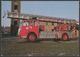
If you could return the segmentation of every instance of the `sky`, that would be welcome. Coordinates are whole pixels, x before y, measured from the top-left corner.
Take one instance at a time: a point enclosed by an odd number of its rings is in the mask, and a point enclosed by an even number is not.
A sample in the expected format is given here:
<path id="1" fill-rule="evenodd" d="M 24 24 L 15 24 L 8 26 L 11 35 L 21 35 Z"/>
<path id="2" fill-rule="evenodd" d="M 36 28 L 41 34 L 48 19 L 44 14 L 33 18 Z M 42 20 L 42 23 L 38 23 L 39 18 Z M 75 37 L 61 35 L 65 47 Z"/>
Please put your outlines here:
<path id="1" fill-rule="evenodd" d="M 21 13 L 30 14 L 40 15 L 45 16 L 57 17 L 62 18 L 74 19 L 79 20 L 79 2 L 77 1 L 21 1 Z M 7 17 L 6 15 L 4 18 L 2 18 L 4 14 L 4 11 L 6 14 L 7 11 L 11 11 L 11 2 L 9 1 L 2 1 L 2 3 L 1 8 L 2 6 L 1 10 L 2 8 L 1 13 L 1 19 L 2 17 L 1 21 L 1 25 L 4 26 L 10 26 L 11 22 L 9 21 L 12 21 L 8 18 Z"/>

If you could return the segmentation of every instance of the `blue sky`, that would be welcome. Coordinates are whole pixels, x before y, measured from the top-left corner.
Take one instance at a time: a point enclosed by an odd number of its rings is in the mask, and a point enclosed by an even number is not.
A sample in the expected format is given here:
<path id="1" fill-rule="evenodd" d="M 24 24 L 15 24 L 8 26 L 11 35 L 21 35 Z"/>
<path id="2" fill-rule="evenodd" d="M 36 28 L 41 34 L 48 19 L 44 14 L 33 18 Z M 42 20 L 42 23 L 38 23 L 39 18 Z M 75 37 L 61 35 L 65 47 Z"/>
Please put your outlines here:
<path id="1" fill-rule="evenodd" d="M 30 14 L 41 15 L 45 16 L 58 17 L 63 18 L 74 19 L 78 20 L 79 18 L 79 2 L 77 1 L 22 1 L 21 4 L 21 13 Z M 1 7 L 2 11 L 1 12 L 3 17 L 4 13 L 4 10 L 6 13 L 7 9 L 9 11 L 12 11 L 10 10 L 11 8 L 11 2 L 9 1 L 2 1 L 2 9 Z M 10 23 L 11 20 L 7 18 L 7 16 L 4 18 L 2 18 L 2 24 L 1 22 L 2 26 L 10 26 L 11 21 Z"/>

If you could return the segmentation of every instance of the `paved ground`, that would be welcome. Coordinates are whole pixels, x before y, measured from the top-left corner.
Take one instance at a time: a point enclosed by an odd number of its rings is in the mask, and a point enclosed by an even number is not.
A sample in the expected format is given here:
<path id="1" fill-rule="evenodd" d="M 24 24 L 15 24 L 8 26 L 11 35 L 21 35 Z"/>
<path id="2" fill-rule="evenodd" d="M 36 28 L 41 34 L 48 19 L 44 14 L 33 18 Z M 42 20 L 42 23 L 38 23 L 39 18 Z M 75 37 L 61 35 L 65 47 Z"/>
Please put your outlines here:
<path id="1" fill-rule="evenodd" d="M 23 42 L 17 42 L 16 37 L 7 37 L 9 38 L 6 37 L 1 39 L 1 45 L 2 43 L 1 48 L 1 56 L 7 56 L 5 55 L 14 56 L 79 56 L 79 47 L 78 42 L 79 44 L 78 40 L 64 41 L 57 41 L 59 42 L 53 41 L 42 41 L 33 43 L 25 41 Z"/>

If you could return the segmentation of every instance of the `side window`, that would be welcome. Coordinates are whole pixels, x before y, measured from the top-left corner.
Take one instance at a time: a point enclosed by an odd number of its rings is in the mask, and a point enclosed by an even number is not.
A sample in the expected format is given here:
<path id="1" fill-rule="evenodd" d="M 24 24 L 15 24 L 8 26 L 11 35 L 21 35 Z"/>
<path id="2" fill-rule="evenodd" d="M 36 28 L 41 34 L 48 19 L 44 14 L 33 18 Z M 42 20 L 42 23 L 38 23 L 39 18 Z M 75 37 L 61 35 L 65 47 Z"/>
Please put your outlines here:
<path id="1" fill-rule="evenodd" d="M 28 26 L 29 26 L 29 22 L 21 22 L 20 21 L 19 26 L 22 26 L 24 24 Z"/>
<path id="2" fill-rule="evenodd" d="M 35 25 L 39 26 L 40 24 L 40 22 L 39 21 L 35 21 Z"/>
<path id="3" fill-rule="evenodd" d="M 35 23 L 36 22 L 32 21 L 31 20 L 30 25 L 35 25 Z"/>
<path id="4" fill-rule="evenodd" d="M 25 22 L 27 26 L 29 26 L 29 22 Z"/>
<path id="5" fill-rule="evenodd" d="M 46 22 L 46 25 L 48 25 L 48 22 Z"/>
<path id="6" fill-rule="evenodd" d="M 21 23 L 20 21 L 19 26 L 22 26 L 22 22 Z"/>
<path id="7" fill-rule="evenodd" d="M 68 26 L 68 30 L 71 30 L 71 26 Z"/>

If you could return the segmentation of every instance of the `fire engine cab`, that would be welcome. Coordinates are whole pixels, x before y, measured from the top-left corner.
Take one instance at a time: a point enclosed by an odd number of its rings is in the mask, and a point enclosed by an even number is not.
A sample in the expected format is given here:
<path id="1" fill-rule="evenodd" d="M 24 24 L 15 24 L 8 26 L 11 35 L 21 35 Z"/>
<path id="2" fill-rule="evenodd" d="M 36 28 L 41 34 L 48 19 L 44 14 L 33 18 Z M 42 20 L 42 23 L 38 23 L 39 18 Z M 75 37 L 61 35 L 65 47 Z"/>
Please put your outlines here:
<path id="1" fill-rule="evenodd" d="M 71 22 L 75 20 L 67 20 L 58 18 L 50 17 L 42 16 L 27 14 L 20 14 L 9 12 L 8 14 L 8 18 L 18 19 L 16 20 L 21 22 L 19 22 L 19 24 L 18 35 L 19 39 L 25 39 L 25 38 L 32 42 L 36 41 L 38 39 L 60 39 L 64 40 L 75 39 L 79 36 L 78 33 L 78 31 L 75 27 L 77 26 L 74 26 L 74 29 L 70 29 L 71 27 L 71 26 L 75 23 Z"/>

